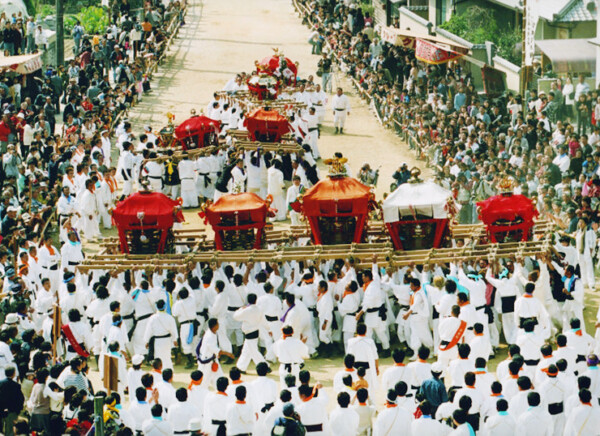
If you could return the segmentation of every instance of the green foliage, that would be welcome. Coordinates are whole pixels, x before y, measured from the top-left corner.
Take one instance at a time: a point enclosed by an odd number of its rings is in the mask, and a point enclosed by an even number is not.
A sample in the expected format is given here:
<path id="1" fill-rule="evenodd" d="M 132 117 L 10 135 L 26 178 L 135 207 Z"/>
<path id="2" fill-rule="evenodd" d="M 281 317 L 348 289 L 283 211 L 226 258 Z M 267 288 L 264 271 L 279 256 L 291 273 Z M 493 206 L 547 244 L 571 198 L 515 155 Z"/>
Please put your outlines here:
<path id="1" fill-rule="evenodd" d="M 96 34 L 103 33 L 109 24 L 109 17 L 107 13 L 102 7 L 91 6 L 90 7 L 84 8 L 75 16 L 81 23 L 87 34 Z"/>
<path id="2" fill-rule="evenodd" d="M 36 8 L 33 0 L 24 0 L 24 3 L 27 9 L 27 13 L 31 16 L 31 15 L 35 16 L 36 10 Z"/>
<path id="3" fill-rule="evenodd" d="M 36 11 L 37 13 L 37 17 L 43 20 L 45 17 L 56 14 L 56 8 L 52 5 L 46 4 L 42 4 L 37 7 Z"/>
<path id="4" fill-rule="evenodd" d="M 440 26 L 442 28 L 474 44 L 482 44 L 489 40 L 497 46 L 498 51 L 498 55 L 517 65 L 520 65 L 520 58 L 515 52 L 515 45 L 521 42 L 521 32 L 509 26 L 503 28 L 499 28 L 493 10 L 475 6 L 470 8 L 461 15 L 456 14 L 448 21 Z"/>
<path id="5" fill-rule="evenodd" d="M 371 0 L 362 0 L 360 5 L 363 15 L 364 15 L 368 12 L 371 18 L 372 16 L 373 18 L 374 11 L 374 7 Z"/>
<path id="6" fill-rule="evenodd" d="M 66 35 L 67 34 L 71 34 L 72 30 L 76 23 L 77 19 L 75 16 L 71 15 L 63 17 L 65 18 L 63 23 Z"/>

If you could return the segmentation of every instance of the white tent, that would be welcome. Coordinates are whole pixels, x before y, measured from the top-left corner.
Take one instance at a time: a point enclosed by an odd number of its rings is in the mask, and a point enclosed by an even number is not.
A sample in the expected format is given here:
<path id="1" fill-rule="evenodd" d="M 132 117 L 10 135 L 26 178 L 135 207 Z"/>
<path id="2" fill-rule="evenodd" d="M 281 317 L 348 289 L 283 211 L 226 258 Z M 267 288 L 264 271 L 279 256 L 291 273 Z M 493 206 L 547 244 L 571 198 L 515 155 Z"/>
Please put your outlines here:
<path id="1" fill-rule="evenodd" d="M 9 19 L 13 13 L 18 15 L 19 12 L 21 12 L 23 17 L 28 17 L 27 9 L 23 0 L 0 0 L 0 12 L 4 12 Z"/>
<path id="2" fill-rule="evenodd" d="M 451 191 L 445 189 L 431 181 L 415 183 L 406 182 L 402 184 L 384 200 L 383 205 L 384 222 L 388 223 L 399 221 L 401 216 L 407 216 L 411 217 L 417 214 L 428 216 L 433 219 L 443 219 L 448 217 L 448 212 L 446 206 L 448 200 L 452 195 Z"/>

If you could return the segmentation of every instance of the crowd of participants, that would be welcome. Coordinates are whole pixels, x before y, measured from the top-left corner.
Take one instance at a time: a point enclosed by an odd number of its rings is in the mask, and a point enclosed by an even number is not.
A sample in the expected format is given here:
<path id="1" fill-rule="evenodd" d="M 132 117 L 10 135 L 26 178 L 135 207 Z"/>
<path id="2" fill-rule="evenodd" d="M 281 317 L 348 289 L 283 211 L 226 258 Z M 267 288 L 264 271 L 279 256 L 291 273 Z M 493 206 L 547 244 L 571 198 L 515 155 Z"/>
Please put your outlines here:
<path id="1" fill-rule="evenodd" d="M 107 434 L 136 435 L 206 434 L 213 435 L 407 435 L 425 432 L 433 435 L 594 434 L 600 421 L 599 345 L 583 318 L 585 287 L 593 288 L 595 241 L 593 202 L 574 197 L 577 182 L 566 181 L 552 154 L 538 181 L 558 170 L 559 181 L 542 191 L 544 200 L 559 188 L 562 196 L 573 190 L 574 209 L 569 220 L 553 213 L 563 231 L 550 254 L 534 258 L 512 258 L 398 268 L 362 265 L 350 258 L 324 262 L 300 262 L 184 265 L 178 270 L 95 271 L 83 274 L 75 268 L 84 259 L 80 241 L 100 238 L 100 225 L 110 227 L 110 210 L 119 197 L 148 187 L 176 198 L 181 195 L 185 208 L 233 191 L 272 195 L 277 220 L 300 220 L 290 206 L 304 189 L 320 180 L 317 168 L 319 125 L 331 115 L 341 135 L 350 105 L 341 88 L 331 97 L 309 77 L 286 96 L 307 104 L 305 109 L 290 112 L 294 134 L 305 151 L 293 154 L 236 151 L 226 130 L 243 128 L 244 108 L 237 100 L 216 93 L 205 114 L 223 123 L 222 145 L 210 156 L 178 158 L 158 147 L 160 139 L 150 126 L 137 133 L 126 119 L 117 124 L 114 145 L 110 140 L 110 125 L 95 104 L 112 114 L 116 103 L 109 95 L 132 58 L 133 45 L 122 63 L 86 65 L 98 73 L 100 94 L 88 97 L 93 85 L 81 86 L 81 70 L 70 89 L 77 99 L 60 108 L 63 93 L 52 94 L 59 72 L 45 76 L 47 95 L 40 89 L 30 105 L 10 108 L 0 126 L 22 121 L 26 130 L 29 116 L 43 127 L 30 144 L 16 132 L 4 142 L 3 159 L 24 159 L 27 167 L 17 164 L 13 187 L 8 176 L 3 181 L 8 194 L 2 206 L 3 327 L 0 333 L 0 409 L 4 434 L 86 434 L 93 425 L 93 395 L 105 397 L 103 418 Z M 457 131 L 434 126 L 452 122 L 452 112 L 426 107 L 429 86 L 440 90 L 434 71 L 423 72 L 407 53 L 413 83 L 401 103 L 388 106 L 410 119 L 407 111 L 423 111 L 423 124 L 410 125 L 423 148 L 442 168 L 437 180 L 461 195 L 460 178 L 472 184 L 483 178 L 492 193 L 499 178 L 512 177 L 523 194 L 528 184 L 519 183 L 518 167 L 492 152 L 499 145 L 503 117 L 491 119 L 495 111 L 476 99 L 456 105 L 466 112 L 472 105 L 480 115 L 456 117 Z M 340 46 L 361 39 L 363 49 L 348 52 L 372 64 L 370 26 L 360 30 L 359 9 L 323 2 L 322 16 L 331 21 L 329 44 L 340 38 Z M 61 227 L 59 243 L 41 231 L 28 233 L 25 194 L 36 194 L 35 174 L 54 193 Z M 557 152 L 553 143 L 544 148 L 545 114 L 537 118 L 537 98 L 524 119 L 515 114 L 516 133 L 504 153 L 541 149 L 544 155 Z M 117 389 L 108 396 L 98 383 L 90 383 L 90 366 L 102 374 L 105 355 L 118 359 Z M 331 380 L 316 380 L 305 368 L 313 358 L 342 356 L 344 364 Z M 55 134 L 56 118 L 45 120 L 46 106 L 57 114 L 92 112 L 92 119 L 73 125 L 67 114 L 65 134 Z M 334 59 L 324 56 L 319 68 L 323 88 L 329 92 Z M 64 333 L 58 341 L 53 336 L 54 306 L 60 306 Z M 242 73 L 224 86 L 231 95 L 246 88 Z M 189 370 L 187 388 L 174 382 L 176 364 Z M 509 356 L 488 372 L 488 362 L 507 344 Z M 573 164 L 577 154 L 593 146 L 591 141 L 559 157 Z M 470 196 L 461 210 L 463 222 L 472 222 L 472 211 Z M 49 194 L 37 192 L 41 216 L 48 209 Z M 435 98 L 461 102 L 448 86 Z M 340 21 L 352 20 L 345 37 L 334 24 Z M 400 167 L 394 184 L 405 182 L 409 171 Z M 375 182 L 377 176 L 367 167 L 358 173 Z M 225 375 L 220 361 L 236 362 Z M 127 37 L 127 32 L 117 32 L 105 42 Z M 89 54 L 85 36 L 77 49 Z M 247 377 L 253 363 L 257 376 Z M 392 356 L 392 366 L 379 360 Z M 127 22 L 125 9 L 118 22 Z"/>

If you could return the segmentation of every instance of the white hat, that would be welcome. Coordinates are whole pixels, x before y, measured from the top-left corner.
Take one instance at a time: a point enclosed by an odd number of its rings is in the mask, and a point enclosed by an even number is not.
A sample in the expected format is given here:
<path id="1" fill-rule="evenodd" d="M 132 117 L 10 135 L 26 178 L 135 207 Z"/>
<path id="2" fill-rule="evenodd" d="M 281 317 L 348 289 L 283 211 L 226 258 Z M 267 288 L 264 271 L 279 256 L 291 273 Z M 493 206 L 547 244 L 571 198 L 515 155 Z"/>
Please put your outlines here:
<path id="1" fill-rule="evenodd" d="M 133 365 L 137 366 L 142 364 L 144 360 L 144 356 L 139 354 L 137 354 L 132 357 L 131 361 Z"/>
<path id="2" fill-rule="evenodd" d="M 440 373 L 442 373 L 444 369 L 443 365 L 438 360 L 431 365 L 431 372 Z"/>
<path id="3" fill-rule="evenodd" d="M 7 209 L 7 212 L 18 212 L 19 209 L 18 208 L 13 206 L 9 206 Z"/>
<path id="4" fill-rule="evenodd" d="M 189 421 L 188 428 L 189 431 L 198 431 L 202 430 L 202 422 L 200 419 L 194 418 Z"/>
<path id="5" fill-rule="evenodd" d="M 17 116 L 17 118 L 24 119 L 25 117 L 23 113 L 18 113 Z"/>
<path id="6" fill-rule="evenodd" d="M 15 313 L 9 313 L 6 317 L 4 323 L 8 325 L 13 325 L 18 323 L 19 322 L 19 318 L 17 314 Z"/>

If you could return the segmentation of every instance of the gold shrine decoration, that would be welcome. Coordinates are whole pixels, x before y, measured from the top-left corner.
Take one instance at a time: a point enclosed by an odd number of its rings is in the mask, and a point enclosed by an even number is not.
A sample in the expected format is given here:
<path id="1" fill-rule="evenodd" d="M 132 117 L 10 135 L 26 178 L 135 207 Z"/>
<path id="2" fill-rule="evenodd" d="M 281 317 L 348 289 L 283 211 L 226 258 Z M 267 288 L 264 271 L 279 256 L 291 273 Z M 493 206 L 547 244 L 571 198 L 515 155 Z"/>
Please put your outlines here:
<path id="1" fill-rule="evenodd" d="M 348 161 L 348 159 L 344 157 L 340 158 L 336 157 L 324 160 L 323 163 L 329 167 L 329 177 L 344 177 L 348 176 L 345 165 Z"/>

